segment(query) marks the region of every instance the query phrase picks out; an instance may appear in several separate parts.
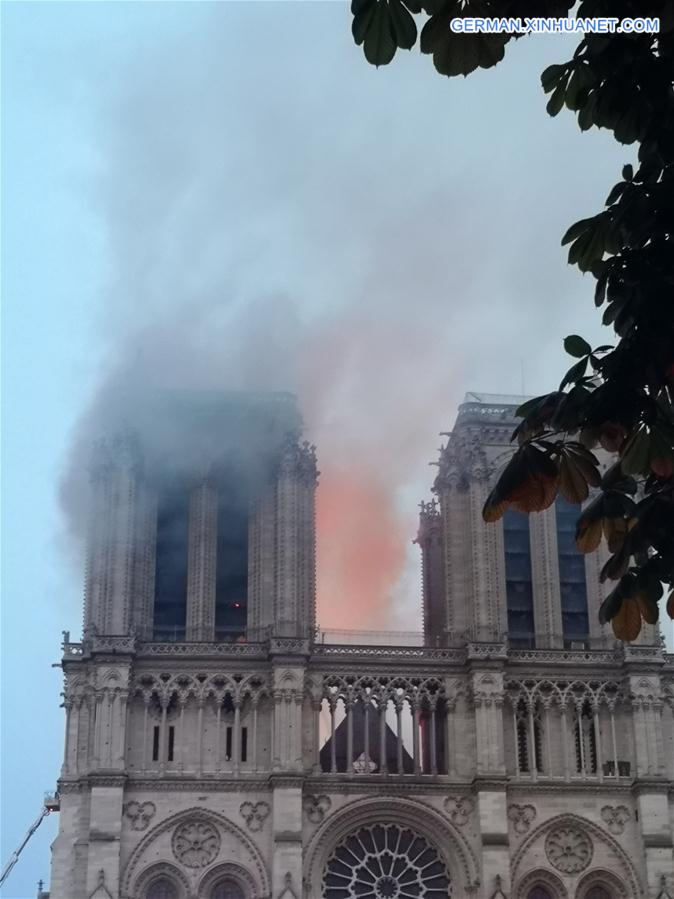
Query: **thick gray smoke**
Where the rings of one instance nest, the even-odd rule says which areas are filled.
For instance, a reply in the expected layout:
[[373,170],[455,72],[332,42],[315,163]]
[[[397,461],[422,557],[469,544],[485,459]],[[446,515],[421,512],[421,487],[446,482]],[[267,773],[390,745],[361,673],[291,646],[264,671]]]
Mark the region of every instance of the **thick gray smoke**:
[[102,165],[93,196],[108,236],[110,279],[102,325],[107,359],[76,434],[62,492],[70,529],[81,536],[87,461],[93,441],[128,417],[127,398],[140,388],[292,391],[298,395],[310,439],[317,443],[322,478],[319,493],[319,615],[324,626],[387,626],[418,621],[419,596],[408,544],[415,531],[415,505],[430,485],[439,432],[447,428],[465,388],[519,393],[522,357],[527,357],[527,389],[545,388],[559,371],[562,330],[582,330],[578,310],[589,308],[588,289],[565,270],[558,240],[565,226],[599,204],[605,187],[589,174],[554,189],[548,180],[555,166],[581,152],[573,124],[546,122],[537,73],[565,52],[558,46],[517,46],[510,64],[459,83],[435,76],[428,59],[406,58],[387,71],[370,69],[350,40],[348,6],[341,4],[184,4],[186,32],[176,43],[149,42],[103,96],[97,128]]

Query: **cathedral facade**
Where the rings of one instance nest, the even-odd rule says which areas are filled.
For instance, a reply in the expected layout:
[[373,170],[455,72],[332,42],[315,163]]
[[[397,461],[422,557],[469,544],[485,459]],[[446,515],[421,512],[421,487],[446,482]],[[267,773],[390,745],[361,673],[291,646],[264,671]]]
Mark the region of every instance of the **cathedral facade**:
[[548,511],[528,517],[509,512],[499,524],[484,525],[480,511],[496,472],[508,457],[516,400],[469,393],[440,454],[432,502],[422,503],[417,541],[422,557],[422,579],[423,639],[396,646],[377,640],[325,642],[316,636],[314,497],[318,478],[314,448],[302,442],[294,400],[286,395],[226,397],[220,402],[183,400],[181,409],[162,412],[182,436],[160,444],[161,427],[127,429],[96,448],[93,465],[82,642],[63,641],[66,740],[59,784],[60,831],[53,845],[50,899],[559,899],[672,899],[674,895],[674,657],[665,653],[656,627],[647,627],[636,644],[618,645],[597,622],[602,555],[579,556],[572,541],[577,509],[559,500]]

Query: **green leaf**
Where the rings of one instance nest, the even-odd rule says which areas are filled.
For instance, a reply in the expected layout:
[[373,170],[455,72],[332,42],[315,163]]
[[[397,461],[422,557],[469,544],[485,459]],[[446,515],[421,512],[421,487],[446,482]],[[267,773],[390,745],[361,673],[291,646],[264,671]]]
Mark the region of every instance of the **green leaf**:
[[564,348],[567,353],[573,357],[580,358],[587,356],[592,352],[591,347],[583,338],[578,335],[569,335],[564,340]]
[[594,123],[594,116],[597,96],[596,91],[593,91],[588,94],[584,101],[580,106],[578,113],[578,123],[581,130],[584,131],[588,130]]
[[449,0],[422,0],[422,6],[426,13],[431,17],[441,14],[449,5]]
[[560,390],[563,390],[566,385],[571,383],[575,383],[581,379],[585,373],[588,362],[588,357],[582,359],[571,367],[566,374],[560,385]]
[[352,25],[352,33],[356,44],[360,46],[363,42],[370,26],[371,20],[376,8],[376,0],[355,0],[352,4],[352,10],[354,14]]
[[628,185],[624,182],[619,182],[613,187],[608,196],[606,200],[606,206],[610,206],[617,202],[623,194],[627,186]]
[[411,49],[416,42],[417,36],[417,29],[416,24],[412,16],[400,0],[389,0],[389,5],[391,21],[395,38],[398,46],[402,49]]
[[627,475],[632,474],[639,474],[643,473],[647,470],[650,450],[650,436],[644,427],[640,427],[629,439],[621,456],[621,465],[623,473]]
[[377,5],[364,38],[364,51],[367,61],[376,66],[385,65],[391,62],[396,52],[396,45],[393,35],[393,28],[388,5],[386,0],[377,0]]
[[547,67],[541,75],[541,83],[545,93],[549,93],[557,84],[562,76],[566,73],[567,66],[565,65],[554,64]]
[[604,625],[610,621],[618,612],[622,606],[623,598],[623,593],[620,582],[608,595],[601,604],[598,615],[600,624]]
[[554,117],[559,113],[563,106],[564,102],[566,87],[564,83],[560,83],[555,89],[550,98],[546,106],[547,113]]
[[565,104],[568,109],[573,110],[578,110],[581,105],[580,101],[582,88],[581,79],[578,70],[575,68],[568,83],[565,94]]
[[595,219],[593,218],[580,220],[569,227],[561,241],[561,245],[563,246],[573,241],[587,230],[588,230],[590,226],[594,224]]

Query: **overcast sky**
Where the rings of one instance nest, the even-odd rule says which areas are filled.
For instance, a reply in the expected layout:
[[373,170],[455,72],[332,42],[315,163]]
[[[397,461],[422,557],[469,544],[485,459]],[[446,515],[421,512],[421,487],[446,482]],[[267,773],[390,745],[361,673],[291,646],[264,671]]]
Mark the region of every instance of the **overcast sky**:
[[[2,44],[3,542],[2,861],[39,811],[43,791],[55,787],[64,740],[57,661],[61,629],[79,637],[81,622],[80,500],[90,442],[112,418],[118,389],[142,385],[295,390],[323,471],[319,499],[319,613],[323,625],[414,628],[418,620],[418,561],[411,545],[419,499],[428,498],[439,441],[466,390],[532,394],[555,386],[565,365],[560,338],[575,331],[605,343],[592,302],[592,281],[567,266],[559,238],[569,224],[596,211],[632,153],[605,134],[580,134],[571,115],[548,119],[538,77],[544,66],[571,56],[573,37],[536,36],[512,44],[498,69],[451,81],[436,76],[429,58],[406,54],[379,72],[367,65],[350,37],[350,13],[344,3],[4,3]],[[49,879],[49,851],[57,821],[48,821],[27,849],[2,895],[7,899],[34,897],[38,878]]]

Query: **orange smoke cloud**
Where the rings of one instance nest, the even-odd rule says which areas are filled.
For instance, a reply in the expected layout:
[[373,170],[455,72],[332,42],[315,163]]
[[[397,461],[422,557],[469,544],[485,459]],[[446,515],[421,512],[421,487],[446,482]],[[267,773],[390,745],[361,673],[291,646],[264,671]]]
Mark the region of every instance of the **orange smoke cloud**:
[[318,619],[321,626],[326,628],[375,629],[389,629],[388,613],[391,591],[401,573],[405,558],[405,544],[408,534],[395,509],[391,486],[377,481],[374,472],[359,469],[355,466],[348,470],[330,467],[321,477],[317,493],[317,569]]

